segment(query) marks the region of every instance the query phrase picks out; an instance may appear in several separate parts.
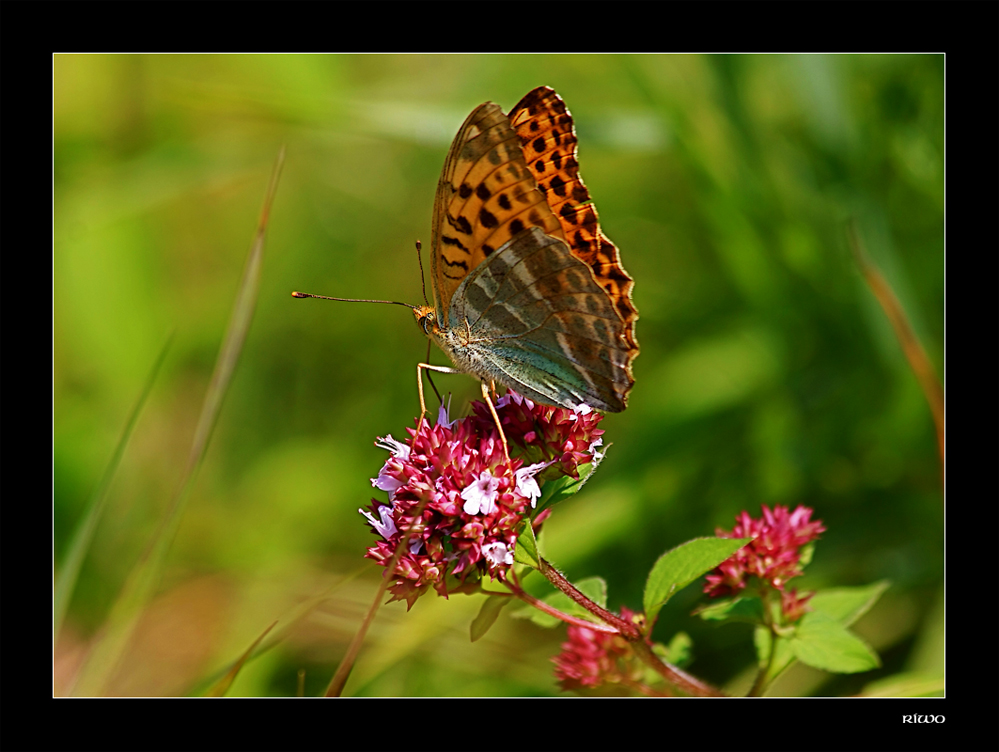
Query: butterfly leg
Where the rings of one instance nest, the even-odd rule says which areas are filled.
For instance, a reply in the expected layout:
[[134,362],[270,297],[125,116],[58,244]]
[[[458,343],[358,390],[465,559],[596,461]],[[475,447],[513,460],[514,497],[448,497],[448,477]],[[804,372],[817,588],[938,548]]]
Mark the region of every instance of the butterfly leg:
[[463,372],[449,367],[437,366],[425,363],[418,363],[417,368],[418,390],[421,409],[420,415],[422,423],[423,418],[427,413],[425,402],[424,391],[422,381],[422,370],[434,371],[442,373],[453,374],[458,374]]
[[[506,460],[509,465],[510,458],[507,441],[497,412],[489,393],[490,387],[482,380],[481,385],[482,394],[494,420],[500,436]],[[494,384],[493,389],[495,390]]]
[[[425,399],[422,381],[422,371],[426,370],[449,374],[459,374],[464,372],[453,368],[422,363],[417,363],[417,369],[418,387],[421,410],[420,416],[422,421],[427,412],[425,404]],[[499,433],[505,457],[509,465],[510,459],[508,444],[499,417],[489,392],[490,385],[483,381],[481,387],[483,397],[489,409]]]

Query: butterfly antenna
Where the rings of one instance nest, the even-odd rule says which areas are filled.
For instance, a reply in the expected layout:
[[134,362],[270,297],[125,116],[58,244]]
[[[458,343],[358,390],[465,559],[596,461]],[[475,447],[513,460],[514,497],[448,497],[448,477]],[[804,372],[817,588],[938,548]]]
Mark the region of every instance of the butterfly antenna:
[[429,304],[426,293],[425,274],[422,265],[422,257],[421,253],[422,245],[420,240],[416,240],[415,244],[421,275],[421,280],[425,305],[429,306]]
[[416,306],[401,302],[384,300],[362,299],[350,299],[311,294],[296,291],[292,293],[292,297],[299,298],[313,298],[345,302],[360,302],[377,303],[401,305],[415,310]]

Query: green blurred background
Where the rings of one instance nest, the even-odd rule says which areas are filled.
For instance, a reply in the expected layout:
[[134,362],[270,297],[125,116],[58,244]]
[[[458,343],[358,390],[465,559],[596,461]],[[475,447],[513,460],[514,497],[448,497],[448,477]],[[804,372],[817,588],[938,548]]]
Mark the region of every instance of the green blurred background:
[[[888,279],[942,379],[943,349],[943,57],[939,55],[59,55],[54,58],[55,322],[54,554],[57,569],[156,355],[173,327],[177,336],[110,489],[109,507],[85,563],[56,658],[56,690],[68,680],[177,488],[278,149],[286,144],[287,158],[271,217],[259,300],[250,333],[160,586],[112,689],[116,694],[183,694],[241,653],[274,620],[360,569],[280,645],[245,667],[230,694],[294,695],[298,670],[305,668],[305,694],[321,693],[374,592],[378,574],[361,557],[374,536],[356,510],[377,493],[369,484],[388,455],[372,445],[376,436],[403,435],[418,410],[414,370],[427,347],[409,312],[399,307],[293,300],[290,291],[422,302],[414,240],[428,244],[434,190],[450,141],[470,109],[489,99],[508,109],[536,85],[555,87],[575,116],[582,176],[635,284],[640,350],[629,409],[603,421],[612,450],[593,481],[546,523],[547,554],[571,578],[606,577],[611,608],[639,608],[646,573],[660,553],[686,540],[729,528],[742,508],[758,517],[760,503],[811,506],[827,528],[799,590],[892,580],[880,603],[855,628],[885,660],[881,671],[842,678],[796,666],[770,694],[847,694],[900,671],[942,672],[943,517],[940,468],[930,411],[892,331],[850,255],[845,226],[853,218],[870,256]],[[557,695],[549,661],[566,635],[503,615],[485,639],[471,645],[467,631],[481,598],[430,594],[406,614],[404,603],[382,608],[346,690],[355,695]],[[688,614],[703,599],[697,584],[680,593],[663,611],[654,636],[664,642],[683,629],[695,640],[692,673],[738,692],[752,679],[751,628],[710,628]],[[443,376],[459,416],[479,391],[471,377]]]

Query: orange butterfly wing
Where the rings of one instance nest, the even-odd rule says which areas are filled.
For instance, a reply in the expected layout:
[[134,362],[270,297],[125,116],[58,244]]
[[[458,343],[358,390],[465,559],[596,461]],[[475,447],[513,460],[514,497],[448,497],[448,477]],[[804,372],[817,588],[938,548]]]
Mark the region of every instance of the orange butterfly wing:
[[618,250],[600,229],[596,210],[590,199],[590,195],[580,176],[577,155],[577,140],[571,116],[560,96],[550,87],[539,87],[528,93],[510,112],[509,119],[520,139],[524,157],[553,214],[559,219],[561,232],[557,236],[569,243],[571,253],[590,267],[597,282],[609,296],[623,322],[628,345],[638,351],[633,327],[639,315],[631,299],[634,282],[623,268]]
[[437,315],[440,321],[446,321],[451,297],[464,277],[497,249],[522,231],[534,226],[540,227],[547,235],[560,233],[560,224],[553,214],[526,164],[519,137],[497,104],[486,103],[474,109],[459,130],[445,161],[435,198],[431,271]]

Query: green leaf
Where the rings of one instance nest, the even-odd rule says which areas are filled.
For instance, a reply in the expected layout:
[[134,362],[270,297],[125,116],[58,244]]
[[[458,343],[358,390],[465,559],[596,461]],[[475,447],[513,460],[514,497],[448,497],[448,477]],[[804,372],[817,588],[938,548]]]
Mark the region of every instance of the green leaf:
[[597,457],[590,463],[579,465],[577,469],[578,479],[566,476],[544,483],[541,496],[532,515],[535,518],[540,512],[561,502],[579,492],[583,486],[590,478],[604,458],[611,445],[609,444],[601,455]]
[[751,539],[729,539],[712,537],[695,539],[676,547],[661,556],[651,570],[646,583],[643,601],[646,615],[650,623],[654,621],[660,609],[673,594],[689,584],[699,577],[713,569],[739,549],[751,541]]
[[877,655],[868,645],[833,618],[818,612],[805,614],[790,640],[790,647],[796,658],[809,666],[837,673],[856,673],[870,670],[880,666],[880,661]]
[[537,542],[530,520],[525,520],[521,531],[518,535],[515,547],[514,556],[515,562],[536,569],[540,569],[540,560]]
[[799,559],[798,564],[802,569],[808,565],[812,560],[815,548],[814,540],[802,547],[799,552]]
[[[833,588],[816,593],[807,604],[814,610],[802,618],[802,623],[818,614],[835,620],[844,628],[854,622],[872,606],[889,585],[888,581],[881,581],[871,585],[858,587]],[[776,651],[773,660],[769,662],[769,671],[764,683],[767,687],[797,659],[790,640],[782,638],[776,641]],[[772,634],[767,627],[759,627],[754,634],[754,641],[761,668],[767,665],[772,643]]]
[[[688,634],[684,632],[677,632],[666,647],[662,657],[669,663],[673,665],[681,668],[689,664],[693,660],[692,647],[693,645],[692,640]],[[653,646],[654,653],[657,646]]]
[[490,596],[485,599],[479,612],[471,624],[470,629],[470,634],[472,643],[476,641],[485,635],[497,619],[502,609],[510,602],[511,598],[496,596]]
[[909,672],[898,674],[875,681],[866,685],[861,693],[862,697],[942,697],[944,690],[944,680],[942,675]]
[[737,598],[715,601],[696,610],[694,614],[706,621],[723,621],[727,620],[753,623],[758,624],[763,622],[763,607],[761,599],[757,596],[745,596]]
[[834,619],[845,626],[852,624],[865,613],[869,610],[890,585],[889,581],[883,580],[867,586],[832,588],[818,592],[808,603],[814,612],[819,612]]

